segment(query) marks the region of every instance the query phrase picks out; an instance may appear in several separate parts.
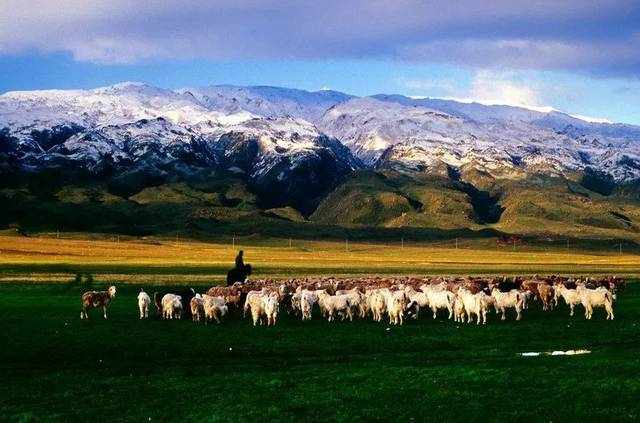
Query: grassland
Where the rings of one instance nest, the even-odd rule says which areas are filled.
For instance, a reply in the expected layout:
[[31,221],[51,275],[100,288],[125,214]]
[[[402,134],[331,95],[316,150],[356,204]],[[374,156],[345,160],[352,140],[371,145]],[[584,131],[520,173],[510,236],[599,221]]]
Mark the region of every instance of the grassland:
[[[328,323],[318,318],[304,324],[283,312],[276,328],[255,327],[236,314],[220,325],[200,326],[188,321],[137,320],[136,295],[141,285],[151,292],[158,286],[190,285],[201,291],[222,280],[239,247],[256,269],[256,278],[319,275],[474,273],[507,274],[548,273],[640,275],[640,256],[632,252],[531,244],[497,247],[495,239],[463,239],[437,243],[394,243],[333,242],[247,237],[206,242],[176,238],[141,238],[65,233],[34,236],[0,236],[0,346],[0,373],[0,421],[291,421],[404,421],[444,419],[463,421],[554,421],[599,420],[636,421],[640,416],[640,381],[640,285],[634,280],[616,303],[616,320],[606,322],[601,311],[588,323],[579,312],[571,319],[565,306],[546,314],[535,303],[521,322],[497,320],[493,313],[486,327],[459,325],[445,319],[422,318],[398,328],[370,321]],[[120,290],[106,322],[95,314],[89,322],[79,320],[79,297],[83,290],[100,288],[115,282]],[[520,357],[519,352],[583,349],[593,350],[589,355],[566,357]],[[92,274],[93,282],[75,283],[75,274]]]
[[[78,319],[80,287],[67,285],[4,285],[0,297],[0,319],[3,323],[0,354],[0,421],[286,421],[436,421],[637,421],[640,416],[640,380],[640,285],[633,283],[618,298],[615,321],[606,321],[599,311],[592,321],[585,321],[580,312],[571,319],[565,305],[550,313],[542,312],[537,304],[527,311],[522,321],[499,321],[492,313],[488,326],[460,325],[444,319],[423,318],[399,328],[367,321],[329,323],[318,318],[304,324],[283,314],[275,328],[256,327],[236,316],[219,325],[200,326],[188,321],[138,321],[134,286],[123,286],[110,311],[110,320],[104,321],[94,314],[89,322]],[[561,350],[587,348],[593,353],[579,356],[520,357],[520,352]]]
[[249,237],[205,242],[179,239],[106,237],[102,235],[91,239],[84,235],[63,234],[64,239],[52,234],[35,237],[0,236],[0,282],[52,282],[67,283],[77,273],[93,273],[100,282],[163,284],[191,283],[210,284],[221,281],[232,264],[237,249],[244,248],[246,260],[254,265],[255,277],[285,277],[307,275],[419,274],[547,274],[551,273],[640,275],[640,255],[611,248],[607,251],[579,250],[559,246],[519,245],[498,247],[494,239],[456,240],[438,243],[380,243],[309,241]]

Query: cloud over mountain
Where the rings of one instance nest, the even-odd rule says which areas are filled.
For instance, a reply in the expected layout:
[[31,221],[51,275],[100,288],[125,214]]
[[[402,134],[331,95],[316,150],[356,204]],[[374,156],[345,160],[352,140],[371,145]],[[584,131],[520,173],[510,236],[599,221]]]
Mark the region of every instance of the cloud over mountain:
[[479,2],[468,0],[453,2],[421,1],[266,1],[186,1],[177,3],[165,1],[130,2],[121,0],[98,1],[4,0],[0,6],[0,54],[17,54],[30,51],[71,53],[77,60],[102,63],[128,63],[149,60],[206,58],[218,60],[305,59],[398,59],[408,61],[450,63],[481,68],[503,67],[518,69],[562,69],[602,75],[638,76],[640,69],[640,4],[630,0],[562,2],[548,0]]

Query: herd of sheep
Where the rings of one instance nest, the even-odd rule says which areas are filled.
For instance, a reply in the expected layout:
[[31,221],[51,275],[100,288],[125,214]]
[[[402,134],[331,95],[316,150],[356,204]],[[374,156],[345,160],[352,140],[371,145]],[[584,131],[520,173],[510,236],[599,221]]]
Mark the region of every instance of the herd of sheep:
[[[139,319],[149,318],[149,308],[154,305],[158,316],[164,319],[179,319],[186,315],[196,322],[220,322],[227,316],[233,314],[250,315],[254,326],[259,324],[276,325],[281,308],[305,321],[313,318],[315,309],[329,321],[369,317],[378,322],[387,319],[391,324],[402,325],[406,318],[418,318],[423,311],[430,311],[434,319],[439,312],[446,312],[449,319],[459,322],[486,324],[488,311],[492,309],[504,320],[509,309],[514,310],[516,320],[520,320],[523,312],[534,302],[540,303],[543,310],[550,310],[564,300],[573,316],[575,306],[583,306],[586,319],[591,319],[594,308],[603,308],[607,319],[614,319],[613,307],[617,291],[625,286],[624,280],[615,277],[576,279],[557,276],[533,278],[430,277],[423,278],[405,277],[386,278],[382,277],[338,279],[334,278],[315,278],[293,279],[287,281],[261,280],[238,283],[228,287],[216,286],[199,295],[191,288],[175,292],[154,292],[153,298],[143,291],[138,294]],[[87,309],[102,307],[105,319],[107,307],[116,294],[115,286],[106,291],[91,291],[83,295],[81,317],[88,318]]]

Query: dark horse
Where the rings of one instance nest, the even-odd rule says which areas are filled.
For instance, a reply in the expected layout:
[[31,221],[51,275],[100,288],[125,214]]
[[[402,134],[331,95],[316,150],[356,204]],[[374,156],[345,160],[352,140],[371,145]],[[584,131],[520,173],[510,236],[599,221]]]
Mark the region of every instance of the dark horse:
[[237,282],[245,282],[246,278],[251,275],[252,269],[251,265],[247,264],[240,268],[236,267],[228,271],[227,276],[227,285],[229,286]]
[[245,265],[243,257],[243,250],[240,250],[237,255],[235,261],[235,267],[227,273],[227,285],[229,286],[237,282],[243,283],[251,273],[252,271],[251,265]]

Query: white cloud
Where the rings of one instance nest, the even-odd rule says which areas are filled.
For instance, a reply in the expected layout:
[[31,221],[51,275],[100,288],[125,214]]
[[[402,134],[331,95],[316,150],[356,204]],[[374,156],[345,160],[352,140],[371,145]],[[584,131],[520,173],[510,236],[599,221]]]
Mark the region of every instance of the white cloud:
[[423,98],[427,96],[444,98],[467,103],[475,102],[487,105],[505,105],[521,107],[544,112],[553,111],[551,107],[544,105],[539,92],[538,83],[526,80],[519,80],[518,75],[511,72],[498,72],[486,70],[476,72],[471,81],[468,88],[463,88],[460,83],[447,78],[440,79],[436,78],[422,79],[398,79],[399,84],[413,93],[412,98]]
[[534,86],[524,83],[518,83],[511,79],[509,74],[499,73],[485,70],[477,72],[473,79],[470,89],[466,96],[484,104],[499,104],[529,108],[540,108],[545,106],[541,105],[540,97]]
[[[408,95],[412,99],[437,98],[465,103],[477,103],[487,105],[503,105],[519,107],[539,112],[546,113],[560,110],[548,104],[553,102],[546,100],[556,95],[563,94],[560,87],[550,85],[534,78],[528,78],[517,72],[499,72],[487,70],[482,70],[475,73],[467,88],[462,88],[460,83],[456,84],[451,80],[445,78],[441,83],[439,79],[411,80],[402,79],[398,80],[403,87],[416,94]],[[592,123],[613,123],[610,119],[599,117],[594,117],[581,114],[570,114],[570,116]],[[433,94],[437,89],[446,87],[445,96]]]

